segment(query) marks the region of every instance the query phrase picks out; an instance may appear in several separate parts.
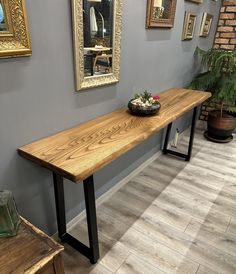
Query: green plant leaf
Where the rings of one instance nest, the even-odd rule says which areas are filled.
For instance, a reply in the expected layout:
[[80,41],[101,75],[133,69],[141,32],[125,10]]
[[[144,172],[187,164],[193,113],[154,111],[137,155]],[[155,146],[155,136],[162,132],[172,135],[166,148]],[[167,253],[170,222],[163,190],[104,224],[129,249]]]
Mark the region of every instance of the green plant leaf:
[[230,110],[235,105],[236,97],[236,52],[214,49],[204,50],[198,47],[197,47],[194,54],[196,58],[197,56],[201,58],[201,67],[204,72],[197,75],[187,87],[188,88],[200,90],[211,91],[213,95],[211,100],[218,103],[222,105],[226,105],[227,110]]

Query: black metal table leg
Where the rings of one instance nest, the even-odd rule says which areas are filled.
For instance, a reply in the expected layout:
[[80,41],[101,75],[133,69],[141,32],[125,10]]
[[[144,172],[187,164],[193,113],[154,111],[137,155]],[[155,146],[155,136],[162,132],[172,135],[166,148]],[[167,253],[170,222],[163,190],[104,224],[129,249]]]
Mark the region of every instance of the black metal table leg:
[[172,123],[170,123],[167,128],[167,130],[164,143],[163,152],[165,154],[167,154],[167,148],[169,141],[171,130],[172,127]]
[[189,161],[191,159],[192,149],[193,145],[194,137],[196,122],[197,111],[197,107],[195,107],[193,113],[192,122],[190,135],[189,144],[188,150],[188,154],[186,158],[186,161]]
[[87,223],[89,238],[90,250],[91,254],[90,261],[92,264],[96,263],[99,257],[99,246],[98,241],[97,222],[96,211],[95,200],[94,185],[93,176],[91,176],[85,180],[84,181],[84,191],[86,208],[87,218]]
[[179,152],[168,149],[167,148],[170,136],[172,125],[172,123],[171,123],[168,125],[166,134],[163,149],[163,153],[166,154],[171,154],[185,159],[185,161],[189,161],[191,159],[192,149],[194,137],[196,121],[197,111],[197,107],[195,107],[193,111],[193,114],[191,128],[190,136],[188,149],[188,153],[187,155]]
[[53,174],[54,190],[55,196],[55,200],[57,219],[58,231],[58,235],[60,239],[63,239],[63,237],[66,233],[66,225],[65,208],[64,193],[63,178],[60,176],[54,173]]
[[77,250],[82,254],[88,258],[89,258],[91,263],[95,264],[99,258],[99,252],[98,237],[97,228],[96,211],[95,202],[94,185],[93,176],[90,176],[88,179],[84,180],[84,188],[86,209],[89,240],[90,247],[88,247],[78,240],[69,234],[66,230],[66,226],[65,205],[64,196],[63,177],[55,173],[53,173],[54,188],[55,196],[56,209],[58,230],[58,235],[62,242],[66,243],[70,245]]

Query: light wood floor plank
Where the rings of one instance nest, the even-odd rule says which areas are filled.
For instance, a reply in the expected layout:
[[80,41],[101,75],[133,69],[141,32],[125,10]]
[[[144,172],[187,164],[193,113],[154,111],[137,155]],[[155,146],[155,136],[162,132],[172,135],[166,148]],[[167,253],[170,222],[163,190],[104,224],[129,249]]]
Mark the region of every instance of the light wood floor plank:
[[153,218],[154,218],[178,229],[184,232],[191,219],[191,216],[178,211],[171,208],[165,207],[165,206],[161,204],[155,205],[157,204],[153,204],[143,213],[142,217]]
[[110,251],[108,252],[101,258],[99,263],[107,269],[115,273],[121,266],[125,261],[128,256],[129,256],[130,252],[126,247],[119,242],[118,242],[108,250]]
[[227,228],[231,217],[220,212],[212,209],[210,208],[204,208],[200,206],[198,207],[191,205],[191,203],[184,200],[172,199],[176,197],[174,196],[175,197],[168,196],[164,194],[162,197],[154,201],[154,204],[158,207],[163,207],[169,210],[174,212],[178,212],[194,218],[205,225],[209,230],[213,230],[213,231],[217,230],[222,231],[224,232]]
[[173,208],[173,211],[175,207],[187,213],[196,218],[200,218],[201,219],[206,217],[211,208],[212,204],[210,202],[198,199],[184,197],[184,196],[180,194],[167,189],[154,201],[154,204],[158,205],[159,204],[164,204]]
[[212,269],[216,269],[219,273],[226,273],[231,274],[236,273],[236,263],[235,256],[230,255],[218,249],[211,246],[205,242],[203,242],[199,240],[195,240],[195,244],[191,245],[191,246],[187,254],[186,253],[186,258],[189,258],[203,265]]
[[[155,240],[165,245],[196,262],[200,261],[202,265],[220,268],[224,271],[230,273],[231,269],[236,271],[236,261],[234,261],[235,249],[235,238],[218,233],[218,234],[210,232],[201,229],[201,223],[199,228],[199,233],[189,233],[187,237],[182,233],[178,231],[173,229],[167,225],[149,218],[140,218],[133,226],[134,229],[136,229],[146,235],[151,239]],[[225,260],[227,257],[227,264],[225,264]],[[230,254],[229,256],[225,254]]]
[[193,243],[194,241],[194,237],[190,235],[186,234],[183,233],[166,224],[156,220],[156,218],[144,217],[142,216],[133,226],[133,228],[137,230],[152,239],[171,248],[173,250],[175,250],[183,255],[187,254],[188,251],[190,247]]
[[186,183],[181,177],[181,179],[177,176],[173,181],[171,185],[168,187],[168,191],[172,191],[184,196],[187,199],[194,199],[198,198],[199,200],[203,200],[212,203],[215,201],[219,193],[219,190],[218,192],[213,190],[211,191],[206,191],[198,187],[194,186],[194,184],[188,183]]
[[[186,184],[190,186],[195,187],[203,191],[205,191],[209,193],[219,193],[219,191],[221,191],[224,186],[225,181],[222,182],[222,178],[216,176],[208,173],[207,170],[198,169],[196,166],[193,172],[192,167],[190,168],[186,167],[183,172],[179,173],[177,178]],[[205,182],[206,178],[207,176],[207,183]]]
[[236,237],[236,218],[231,218],[231,220],[227,230],[227,232],[235,235]]
[[230,233],[226,233],[214,231],[214,232],[210,231],[203,225],[195,220],[192,220],[185,231],[186,234],[190,235],[194,238],[215,247],[220,250],[226,253],[231,255],[236,256],[236,237]]
[[220,274],[218,271],[218,273],[214,271],[207,267],[200,265],[199,270],[198,268],[197,274]]
[[152,265],[156,265],[162,271],[169,273],[178,273],[187,274],[196,273],[199,265],[188,259],[184,256],[176,252],[164,245],[148,237],[144,234],[132,228],[131,227],[127,233],[120,239],[121,243],[125,245],[134,254],[138,256],[143,256],[144,260],[148,262]]
[[143,260],[142,257],[136,256],[132,254],[132,255],[129,256],[116,273],[117,274],[159,274],[163,274],[165,273],[148,263]]
[[212,209],[214,209],[218,211],[223,212],[226,214],[232,216],[230,217],[235,217],[236,215],[236,201],[221,197],[220,193],[219,195],[215,200],[213,204]]
[[[222,154],[224,158],[225,157],[235,157],[236,149],[236,142],[234,139],[232,142],[224,144],[221,144],[207,143],[205,138],[203,137],[201,129],[200,131],[196,130],[194,142],[194,146],[196,149],[203,150],[205,149],[208,152],[217,152]],[[183,135],[184,145],[187,145],[187,137]]]
[[[191,163],[194,167],[194,165],[202,167],[206,167],[211,171],[212,171],[216,173],[221,176],[223,175],[225,178],[226,179],[230,178],[228,177],[234,178],[235,174],[235,169],[232,167],[227,167],[225,161],[219,162],[221,161],[216,161],[216,158],[213,158],[210,164],[206,162],[206,159],[203,159],[196,157],[192,159]],[[207,166],[206,165],[207,163]]]

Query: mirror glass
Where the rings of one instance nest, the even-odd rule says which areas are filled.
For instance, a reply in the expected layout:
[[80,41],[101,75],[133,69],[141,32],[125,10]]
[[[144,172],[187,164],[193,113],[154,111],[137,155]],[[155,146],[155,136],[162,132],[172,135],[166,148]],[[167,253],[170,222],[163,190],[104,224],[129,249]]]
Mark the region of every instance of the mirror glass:
[[156,19],[168,19],[170,18],[171,2],[170,0],[154,0],[153,7],[153,18]]
[[176,7],[177,0],[147,0],[147,9],[146,24],[146,28],[153,28],[158,27],[171,28],[174,26],[174,22]]
[[107,74],[111,73],[112,69],[112,51],[113,39],[113,25],[114,9],[113,0],[83,0],[83,16],[84,50],[84,77],[88,77]]
[[4,5],[2,0],[0,0],[0,32],[6,31],[8,30],[7,26],[7,22],[6,17]]

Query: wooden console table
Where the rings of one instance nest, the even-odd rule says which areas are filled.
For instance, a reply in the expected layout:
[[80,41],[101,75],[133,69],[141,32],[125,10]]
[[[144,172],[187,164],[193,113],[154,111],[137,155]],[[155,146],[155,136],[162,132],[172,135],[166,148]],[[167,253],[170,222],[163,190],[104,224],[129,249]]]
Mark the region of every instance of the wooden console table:
[[[173,154],[190,161],[193,142],[196,117],[197,107],[212,95],[207,92],[195,91],[183,89],[170,89],[160,94],[161,109],[158,115],[146,117],[140,117],[129,114],[126,108],[118,110],[88,122],[24,146],[18,149],[20,155],[52,171],[53,173],[55,197],[57,215],[58,229],[59,236],[62,242],[66,242],[90,259],[90,263],[96,263],[99,257],[97,226],[93,174],[97,171],[137,145],[145,140],[156,132],[168,126],[164,144],[163,152]],[[83,181],[85,198],[89,239],[89,248],[66,232],[66,226],[63,178],[66,178],[76,183]],[[181,116],[194,108],[188,152],[186,155],[167,149],[172,123],[174,121]]]
[[62,260],[60,253],[65,249],[41,231],[28,222],[22,218],[22,219],[17,236],[5,238],[0,238],[0,273],[3,274],[23,274],[21,273],[30,274],[36,273],[39,274],[64,274],[64,268]]

